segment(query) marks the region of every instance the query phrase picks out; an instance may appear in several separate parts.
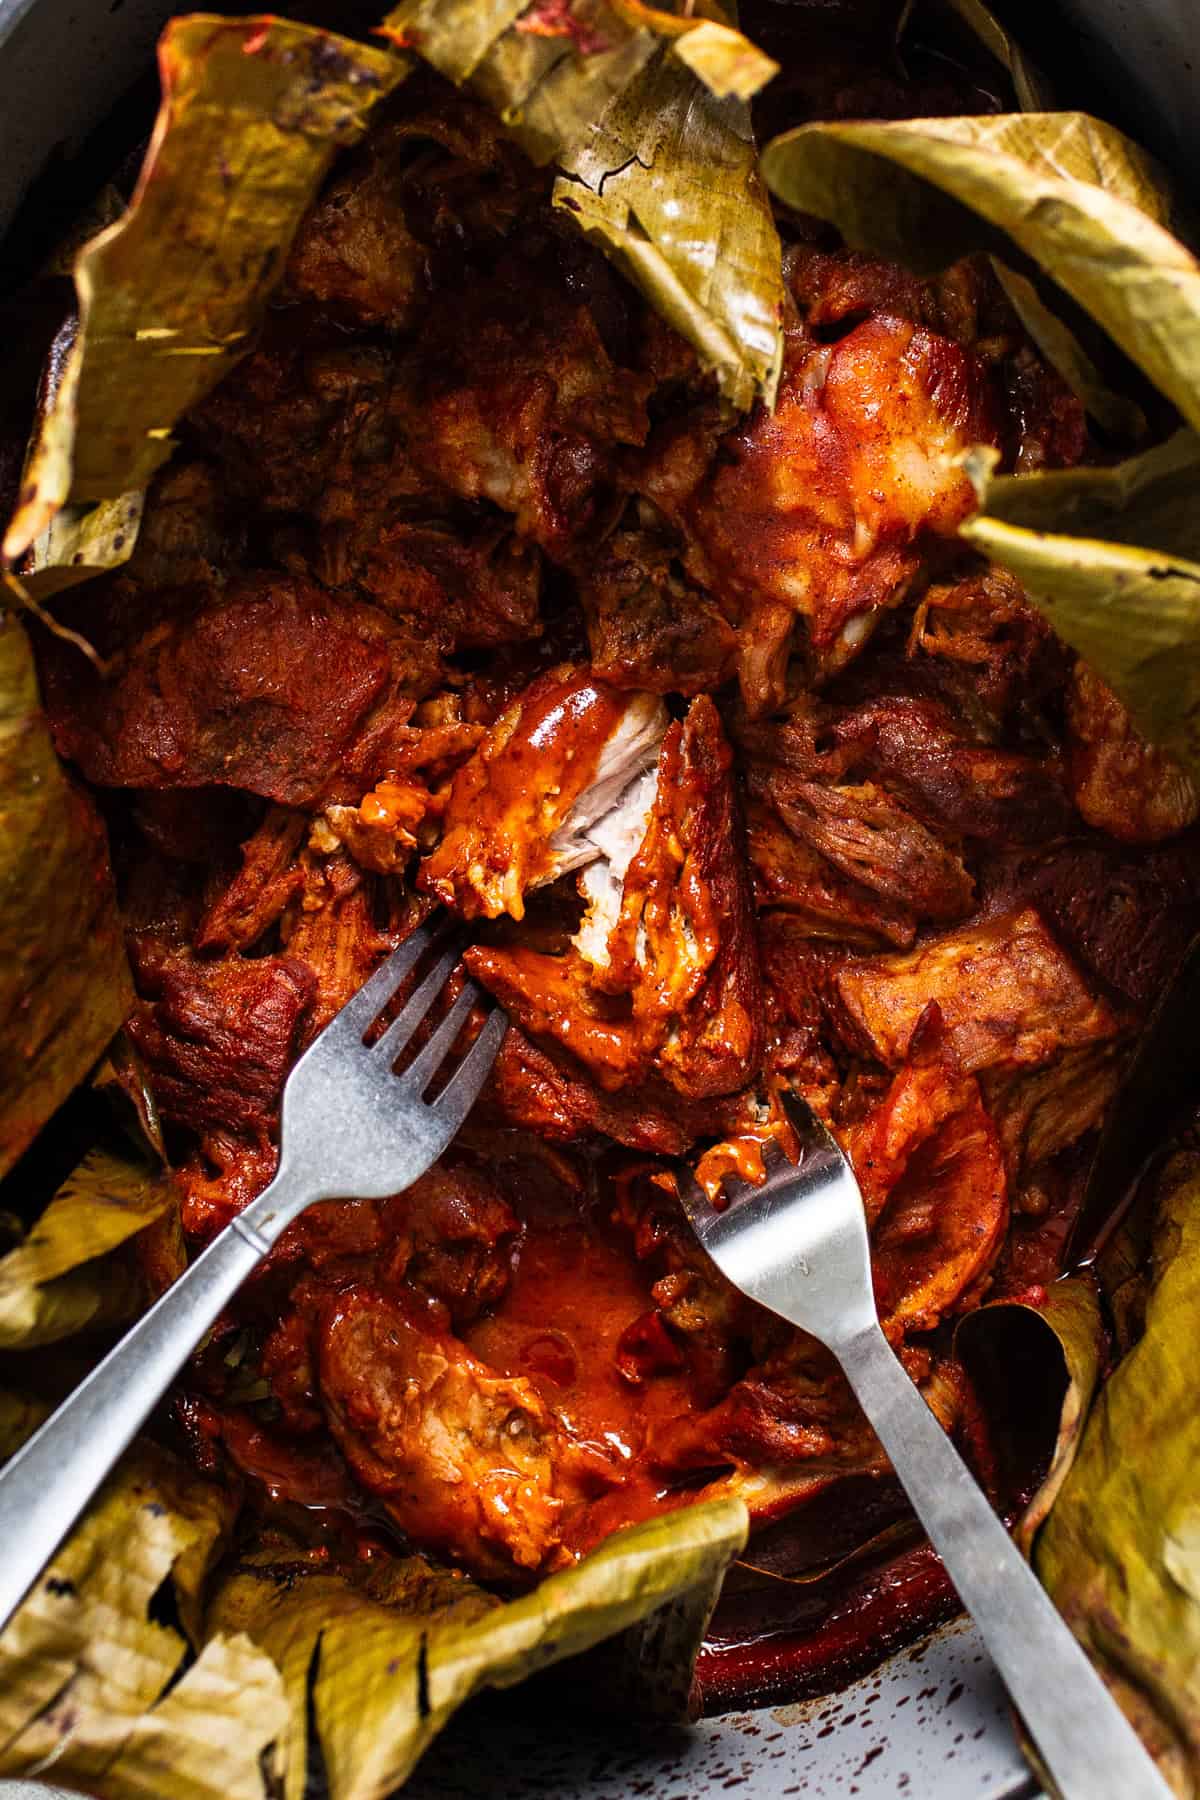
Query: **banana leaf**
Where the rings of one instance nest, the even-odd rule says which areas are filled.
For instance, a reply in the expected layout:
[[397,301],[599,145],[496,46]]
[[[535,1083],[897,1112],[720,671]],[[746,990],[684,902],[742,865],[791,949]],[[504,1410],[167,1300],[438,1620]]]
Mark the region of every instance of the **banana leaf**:
[[1048,110],[1053,104],[1054,97],[1050,85],[1036,63],[981,0],[940,0],[944,10],[959,19],[972,35],[1002,67],[1010,78],[1018,105],[1023,112]]
[[[992,257],[993,270],[1026,331],[1047,362],[1059,372],[1095,420],[1111,437],[1135,443],[1146,434],[1146,418],[1138,403],[1113,389],[1106,381],[1078,337],[1045,300],[1034,281]],[[1054,107],[1054,92],[1036,64],[980,0],[941,0],[941,5],[959,20],[1007,73],[1021,112],[1046,112]]]
[[65,507],[54,516],[23,559],[20,576],[7,571],[7,582],[16,598],[39,614],[44,623],[52,623],[41,610],[41,603],[82,582],[119,568],[128,560],[135,545],[145,505],[145,490],[137,489],[110,500]]
[[1154,1234],[1143,1334],[1102,1388],[1082,1437],[1078,1455],[1037,1542],[1034,1562],[1046,1586],[1160,1764],[1175,1792],[1189,1796],[1200,1791],[1200,1511],[1197,1506],[1196,1471],[1200,1463],[1200,1409],[1196,1409],[1194,1347],[1200,1328],[1200,1158],[1193,1153],[1175,1157],[1164,1177]]
[[0,1259],[0,1349],[24,1349],[55,1342],[87,1330],[122,1323],[136,1316],[148,1297],[140,1266],[114,1254],[132,1238],[172,1212],[174,1200],[170,1178],[160,1164],[97,1146],[63,1184],[22,1242]]
[[735,97],[720,99],[702,90],[666,51],[660,51],[561,160],[564,173],[555,186],[554,204],[571,212],[580,228],[609,253],[716,372],[721,389],[733,405],[744,409],[759,393],[772,405],[783,355],[780,328],[783,300],[779,241],[759,174],[747,106]]
[[407,0],[388,15],[383,30],[457,82],[468,82],[493,108],[536,163],[556,162],[563,170],[554,199],[607,252],[715,372],[722,391],[735,407],[746,408],[759,396],[773,404],[781,360],[782,281],[778,238],[760,179],[746,101],[776,72],[776,65],[722,20],[654,9],[634,0],[576,0],[570,14],[576,37],[539,34],[521,0],[476,5],[467,0]]
[[811,124],[777,138],[763,153],[767,183],[785,202],[835,223],[851,245],[903,261],[922,274],[933,274],[969,252],[987,252],[1021,277],[1043,272],[1092,318],[1191,424],[1200,423],[1200,263],[1170,230],[1171,206],[1161,174],[1146,153],[1112,127],[1083,113],[1050,112],[885,122]]
[[[1096,1288],[1087,1278],[1071,1277],[1053,1284],[1040,1307],[1017,1301],[998,1301],[963,1317],[955,1332],[955,1349],[974,1380],[996,1432],[1003,1433],[1005,1412],[1017,1408],[1026,1415],[1020,1423],[1037,1433],[1041,1420],[1029,1417],[1032,1390],[1015,1371],[1025,1368],[1036,1371],[1053,1417],[1044,1469],[1014,1528],[1013,1537],[1027,1556],[1073,1465],[1088,1412],[1103,1371],[1106,1341]],[[1049,1372],[1058,1369],[1057,1384]]]
[[619,95],[665,42],[669,53],[719,99],[731,94],[747,101],[776,74],[779,67],[726,21],[718,6],[657,8],[636,0],[574,0],[570,5],[528,4],[528,0],[404,0],[387,15],[379,31],[399,47],[416,53],[457,84],[468,83],[495,109],[535,163],[549,163],[581,138],[609,99]]
[[37,1395],[0,1389],[0,1464],[8,1460],[44,1421],[51,1409],[51,1404]]
[[[285,20],[194,15],[168,24],[158,51],[164,96],[137,190],[123,218],[91,240],[74,263],[80,322],[30,453],[17,510],[4,539],[2,556],[11,566],[39,539],[66,503],[128,500],[172,454],[172,430],[185,411],[216,385],[245,349],[284,262],[295,230],[336,150],[362,134],[371,107],[402,79],[408,65],[393,54]],[[34,556],[35,574],[45,574],[53,556],[84,554],[103,567],[95,540],[103,539],[105,556],[120,556],[110,512],[74,518],[61,531],[87,539],[70,549],[45,546]]]
[[747,1516],[741,1502],[729,1500],[688,1507],[611,1536],[579,1565],[555,1574],[524,1598],[502,1604],[463,1579],[413,1558],[393,1570],[388,1591],[364,1592],[333,1574],[261,1552],[234,1570],[217,1595],[208,1620],[209,1630],[245,1632],[269,1654],[281,1672],[289,1700],[285,1794],[291,1800],[303,1795],[310,1723],[318,1741],[332,1800],[383,1800],[404,1782],[420,1756],[457,1708],[484,1687],[506,1687],[633,1627],[621,1646],[623,1667],[643,1679],[652,1668],[658,1680],[686,1681],[724,1569],[746,1540]]
[[[687,1674],[724,1568],[746,1539],[747,1513],[736,1500],[689,1507],[614,1536],[580,1564],[545,1581],[533,1594],[506,1604],[416,1557],[397,1562],[359,1588],[295,1551],[258,1550],[222,1579],[201,1627],[200,1600],[229,1537],[236,1503],[227,1491],[188,1472],[162,1452],[145,1445],[133,1452],[0,1637],[0,1775],[44,1774],[112,1800],[168,1792],[194,1800],[261,1800],[278,1785],[289,1799],[305,1792],[310,1717],[333,1800],[390,1796],[458,1706],[484,1686],[508,1686],[617,1632],[638,1631],[641,1675],[662,1660]],[[162,1621],[164,1580],[189,1636]]]
[[1192,772],[1200,771],[1200,439],[1192,431],[1180,431],[1166,443],[1113,467],[1049,472],[1030,477],[993,477],[994,456],[977,452],[967,463],[983,510],[961,528],[964,538],[1016,575],[1056,629],[1115,688],[1143,733],[1170,748]]
[[164,1454],[145,1445],[131,1454],[0,1636],[0,1772],[9,1775],[49,1774],[55,1781],[115,1797],[170,1792],[206,1800],[258,1800],[264,1791],[258,1758],[282,1731],[285,1713],[279,1673],[247,1639],[214,1637],[173,1687],[189,1650],[186,1638],[159,1618],[163,1583],[168,1583],[182,1617],[192,1612],[203,1581],[226,1543],[236,1504],[230,1495],[189,1475]]
[[72,784],[57,761],[39,702],[30,643],[17,619],[0,615],[0,1134],[0,1174],[6,1171],[101,1055],[128,1012],[132,991],[115,902],[104,834],[91,802]]

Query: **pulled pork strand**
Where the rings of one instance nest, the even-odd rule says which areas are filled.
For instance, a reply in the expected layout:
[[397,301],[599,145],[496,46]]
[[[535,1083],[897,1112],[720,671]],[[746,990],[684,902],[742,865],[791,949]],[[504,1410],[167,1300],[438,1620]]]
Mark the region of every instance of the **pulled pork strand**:
[[[1200,920],[1200,840],[1194,787],[1055,636],[1012,578],[966,551],[954,534],[973,501],[958,453],[986,442],[1009,470],[1068,465],[1092,453],[1084,410],[1029,342],[983,257],[925,281],[785,218],[786,358],[778,405],[730,420],[697,356],[551,205],[552,174],[529,167],[482,105],[415,71],[362,144],[341,158],[302,225],[256,346],[181,426],[179,456],[153,483],[134,559],[62,606],[104,655],[106,678],[60,640],[39,639],[43,693],[59,749],[108,808],[138,997],[128,1030],[162,1117],[189,1244],[197,1249],[269,1180],[277,1162],[280,1091],[295,1057],[384,955],[439,903],[470,924],[465,966],[509,1010],[510,1028],[483,1096],[450,1155],[402,1196],[316,1207],[291,1229],[182,1382],[183,1404],[266,1503],[378,1508],[408,1540],[508,1592],[571,1560],[616,1527],[699,1492],[741,1492],[761,1523],[830,1493],[877,1491],[887,1463],[828,1352],[733,1290],[699,1248],[674,1194],[673,1161],[686,1157],[714,1196],[730,1173],[757,1180],[766,1139],[790,1145],[781,1092],[801,1091],[848,1148],[864,1194],[883,1326],[948,1430],[961,1418],[952,1321],[985,1298],[1053,1277],[1094,1137],[1149,1008]],[[847,75],[829,103],[905,110],[901,84]],[[787,92],[820,104],[825,74],[800,70]]]

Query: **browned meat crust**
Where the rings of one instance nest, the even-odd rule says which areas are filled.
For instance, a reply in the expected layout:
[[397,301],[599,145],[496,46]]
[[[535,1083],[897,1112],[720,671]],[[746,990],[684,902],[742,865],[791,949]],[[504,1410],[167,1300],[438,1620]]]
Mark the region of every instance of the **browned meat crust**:
[[[230,1456],[274,1493],[348,1507],[366,1489],[414,1541],[503,1586],[529,1580],[697,1483],[734,1484],[766,1514],[793,1505],[836,1473],[879,1474],[882,1455],[828,1354],[736,1294],[697,1248],[674,1197],[669,1159],[688,1156],[711,1191],[731,1169],[754,1180],[767,1136],[790,1143],[779,1091],[801,1090],[847,1144],[864,1190],[883,1323],[948,1428],[961,1387],[949,1348],[953,1317],[991,1293],[1023,1291],[1054,1276],[1082,1165],[1141,1022],[1200,918],[1200,836],[1193,787],[1055,637],[1012,579],[966,554],[954,534],[972,499],[955,453],[986,441],[1010,469],[1069,465],[1091,451],[1082,408],[1030,345],[982,259],[926,283],[786,220],[787,359],[778,408],[730,421],[694,354],[548,206],[548,176],[527,167],[484,110],[431,79],[412,77],[365,144],[339,164],[296,239],[283,293],[254,350],[184,425],[180,455],[154,485],[136,557],[76,608],[109,665],[103,678],[62,642],[41,649],[46,700],[60,749],[109,806],[140,998],[129,1027],[165,1121],[189,1239],[199,1245],[261,1189],[276,1167],[279,1097],[290,1063],[379,961],[437,902],[472,922],[468,965],[514,1020],[483,1099],[451,1158],[392,1200],[326,1203],[299,1222],[237,1305],[239,1377],[210,1357],[196,1375]],[[905,86],[823,55],[779,89],[803,107],[903,111]]]

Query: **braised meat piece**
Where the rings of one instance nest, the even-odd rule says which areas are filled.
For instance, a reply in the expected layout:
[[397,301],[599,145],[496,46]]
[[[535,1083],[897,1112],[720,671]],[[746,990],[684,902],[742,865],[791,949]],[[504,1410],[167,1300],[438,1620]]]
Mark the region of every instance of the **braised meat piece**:
[[434,634],[444,653],[525,641],[540,635],[541,560],[535,548],[486,518],[469,530],[450,521],[401,518],[374,531],[357,529],[346,550],[361,583],[380,606]]
[[1200,798],[1191,779],[1168,752],[1149,745],[1136,730],[1125,708],[1102,680],[1082,662],[1076,665],[1070,696],[1069,717],[1072,741],[1070,768],[1075,803],[1087,823],[1118,840],[1131,843],[1153,843],[1172,837],[1194,824],[1200,812]]
[[783,908],[812,936],[866,949],[889,944],[906,949],[914,942],[916,917],[905,905],[893,902],[842,872],[790,830],[769,802],[751,799],[747,807],[748,851],[753,869],[755,901],[760,910]]
[[730,751],[713,702],[703,696],[693,701],[682,724],[673,727],[664,741],[655,797],[644,840],[625,873],[620,910],[600,966],[606,990],[631,993],[635,1014],[666,1034],[656,1060],[668,1080],[687,1099],[702,1100],[737,1091],[751,1079],[762,1053],[761,989],[742,826],[733,783]]
[[193,942],[200,951],[248,950],[278,919],[303,886],[303,873],[297,855],[308,826],[304,812],[273,805],[254,834],[241,847],[241,868],[209,903],[196,928]]
[[207,586],[227,568],[236,564],[244,550],[245,524],[210,464],[198,460],[169,464],[154,479],[132,555],[124,571],[131,578],[152,587],[169,589],[194,585]]
[[620,687],[690,694],[719,689],[735,670],[738,636],[709,594],[686,579],[673,544],[645,533],[626,530],[614,535],[580,578],[581,599],[587,614],[592,666],[595,674]]
[[983,1080],[989,1109],[995,1123],[1013,1181],[1053,1159],[1101,1123],[1121,1077],[1126,1046],[1120,1039],[1110,1039],[1069,1050],[1045,1066],[1013,1075],[1003,1073]]
[[852,1030],[878,1060],[895,1069],[905,1060],[920,1018],[932,1001],[939,1007],[950,1046],[965,1070],[1029,1067],[1049,1061],[1061,1052],[1113,1036],[1120,1026],[1107,1002],[1093,991],[1032,908],[948,933],[907,954],[848,960],[833,977],[833,989]]
[[336,1443],[363,1487],[380,1496],[400,1527],[418,1542],[452,1558],[485,1580],[537,1573],[566,1559],[560,1548],[561,1495],[556,1492],[555,1457],[566,1447],[562,1428],[528,1380],[500,1376],[469,1354],[465,1346],[370,1288],[356,1288],[330,1301],[320,1322],[318,1360],[319,1390]]
[[1034,842],[1070,831],[1073,823],[1060,760],[1053,753],[1041,756],[1005,750],[979,741],[941,700],[889,695],[865,703],[829,720],[827,728],[843,757],[868,770],[930,828],[967,839],[1006,843]]
[[923,659],[944,691],[951,693],[964,716],[974,720],[978,733],[996,735],[1043,699],[1060,693],[1068,665],[1063,649],[1012,576],[1000,568],[973,570],[956,581],[933,584],[926,592],[915,610],[909,640],[910,655]]
[[996,317],[1000,291],[983,258],[964,259],[931,279],[921,279],[905,267],[853,251],[800,242],[789,245],[784,254],[784,275],[801,320],[814,332],[831,327],[847,327],[872,314],[904,319],[973,349],[981,338],[990,339],[1003,321]]
[[557,1055],[512,1023],[506,1035],[485,1094],[508,1122],[547,1138],[567,1142],[599,1136],[640,1151],[668,1155],[683,1154],[712,1127],[712,1112],[681,1108],[679,1097],[665,1082],[652,1079],[607,1094],[574,1057]]
[[1173,843],[1132,849],[1094,835],[1031,851],[1005,850],[989,858],[981,883],[983,910],[989,917],[1029,903],[1037,907],[1061,943],[1106,989],[1131,1001],[1141,1015],[1157,998],[1172,979],[1197,927],[1196,907],[1200,901],[1200,840],[1193,830]]
[[386,401],[392,364],[385,352],[368,345],[303,338],[286,313],[270,317],[261,342],[192,415],[192,429],[223,474],[226,487],[244,506],[269,515],[299,515],[316,510],[340,473],[344,482],[350,470],[377,465],[391,447],[386,428]]
[[905,318],[971,350],[988,366],[1000,442],[1008,465],[1021,472],[1074,465],[1084,456],[1089,441],[1084,406],[1060,375],[1031,348],[1011,304],[985,257],[969,257],[925,281],[896,265],[843,249],[834,250],[801,243],[785,251],[785,276],[802,320],[818,334],[871,315]]
[[371,134],[357,163],[340,169],[308,212],[291,249],[285,279],[291,293],[324,306],[333,316],[350,325],[380,325],[396,332],[414,325],[428,296],[428,253],[408,229],[402,202],[402,158],[409,145],[404,137],[397,143],[394,132]]
[[521,1224],[494,1181],[469,1165],[448,1160],[438,1163],[406,1191],[383,1204],[393,1280],[400,1276],[443,1304],[456,1328],[502,1302],[510,1281],[512,1256],[519,1238]]
[[233,957],[202,964],[188,957],[172,953],[142,958],[138,984],[149,997],[140,1002],[127,1027],[148,1070],[159,1108],[167,1118],[197,1130],[229,1131],[260,1140],[274,1131],[283,1083],[298,1046],[301,1028],[313,999],[315,983],[307,966],[291,957],[266,957],[248,960]]
[[640,846],[615,877],[612,862],[590,864],[580,881],[591,908],[571,953],[557,957],[530,949],[474,946],[465,963],[533,1037],[551,1038],[581,1062],[601,1087],[612,1090],[637,1082],[653,1068],[689,1101],[713,1098],[745,1087],[759,1065],[762,1043],[761,996],[749,892],[740,847],[740,828],[730,775],[730,754],[713,702],[702,697],[665,733],[654,794]]
[[853,881],[876,892],[883,902],[905,908],[913,918],[944,922],[966,916],[973,906],[974,884],[960,857],[883,789],[868,781],[853,785],[825,786],[779,772],[755,784],[791,833]]
[[600,856],[590,834],[657,750],[667,721],[661,702],[648,695],[623,693],[594,678],[587,670],[558,667],[538,678],[503,715],[455,779],[446,810],[443,841],[421,869],[421,888],[469,916],[524,916],[524,892]]
[[314,1037],[361,986],[381,958],[397,944],[411,925],[398,902],[390,919],[385,902],[396,895],[379,896],[369,877],[365,878],[350,858],[337,851],[326,858],[308,852],[300,861],[301,884],[298,896],[282,922],[281,936],[289,956],[303,962],[313,975],[314,991],[307,1036]]
[[848,1134],[847,1147],[858,1175],[871,1228],[872,1267],[881,1322],[890,1336],[931,1329],[949,1312],[968,1304],[974,1291],[979,1289],[1002,1245],[1008,1221],[1008,1197],[1005,1165],[996,1128],[983,1104],[978,1082],[960,1074],[953,1052],[917,1045],[913,1061],[900,1070],[885,1096]]
[[213,783],[239,787],[289,806],[310,804],[342,783],[361,791],[371,783],[369,768],[386,764],[391,743],[414,709],[408,690],[427,687],[436,669],[419,643],[401,634],[385,615],[363,604],[341,601],[305,582],[263,576],[223,593],[209,592],[129,642],[106,680],[74,653],[48,662],[47,702],[59,749],[99,786],[196,787]]
[[393,333],[409,330],[419,321],[436,284],[447,247],[483,252],[502,241],[523,208],[545,185],[505,136],[491,110],[463,94],[448,102],[433,83],[414,72],[359,149],[341,160],[302,223],[289,258],[285,280],[288,296],[317,304],[346,328],[380,326]]
[[544,268],[558,261],[553,243],[540,258],[528,254],[502,262],[487,284],[466,284],[456,295],[446,295],[419,347],[399,371],[390,399],[391,420],[416,465],[451,493],[466,501],[487,500],[515,518],[518,532],[540,544],[557,561],[610,521],[619,447],[643,443],[649,429],[645,406],[651,378],[613,361],[590,306],[577,300],[565,282],[545,279]]
[[756,644],[755,681],[744,658],[741,687],[750,711],[759,712],[782,698],[784,671],[795,615],[805,615],[815,651],[841,659],[864,641],[872,613],[898,603],[919,567],[922,536],[950,536],[973,507],[973,490],[952,459],[960,450],[995,438],[982,364],[955,344],[901,319],[878,317],[865,321],[832,346],[803,342],[793,347],[774,413],[756,412],[747,426],[722,442],[720,460],[687,509],[696,548],[691,560],[699,576],[738,614],[745,638]]

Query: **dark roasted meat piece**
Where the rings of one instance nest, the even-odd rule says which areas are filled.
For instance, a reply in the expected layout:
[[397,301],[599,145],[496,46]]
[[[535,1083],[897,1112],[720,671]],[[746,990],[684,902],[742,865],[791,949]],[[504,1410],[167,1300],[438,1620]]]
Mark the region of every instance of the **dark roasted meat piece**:
[[[238,1297],[193,1371],[192,1437],[213,1468],[225,1454],[262,1507],[320,1508],[303,1526],[326,1556],[367,1518],[508,1593],[567,1563],[620,1525],[698,1494],[742,1493],[762,1521],[839,1492],[882,1492],[888,1464],[829,1352],[734,1290],[699,1248],[677,1199],[679,1159],[715,1200],[729,1176],[758,1180],[768,1142],[794,1150],[786,1093],[803,1094],[848,1150],[863,1190],[883,1327],[947,1430],[973,1416],[950,1340],[963,1312],[1054,1279],[1091,1150],[1149,1011],[1200,925],[1200,805],[1193,783],[1056,634],[1016,581],[957,536],[975,498],[960,453],[989,444],[1009,472],[1097,458],[1082,405],[1035,348],[985,255],[928,278],[844,247],[817,221],[783,214],[786,356],[777,407],[731,416],[704,361],[552,203],[554,170],[532,168],[484,103],[414,69],[360,144],[339,158],[294,239],[283,284],[246,355],[180,426],[178,454],[153,482],[130,563],[55,603],[100,659],[36,627],[45,703],[61,753],[102,793],[138,994],[127,1032],[159,1110],[189,1247],[207,1243],[275,1174],[281,1089],[296,1058],[395,946],[441,906],[463,925],[464,968],[505,1007],[511,1024],[480,1102],[448,1155],[402,1194],[310,1208]],[[914,83],[900,77],[883,4],[838,1],[803,13],[805,53],[764,98],[827,119],[999,104],[952,70]]]
[[426,688],[436,667],[418,644],[373,607],[334,598],[312,584],[264,576],[229,591],[204,594],[126,644],[108,678],[101,678],[76,654],[51,661],[46,698],[60,751],[102,786],[166,787],[235,786],[289,806],[311,804],[343,784],[362,792],[385,766],[396,735],[414,711],[410,690]]
[[357,1288],[329,1302],[320,1325],[318,1359],[319,1390],[335,1439],[362,1486],[379,1495],[398,1524],[417,1541],[452,1557],[485,1579],[534,1574],[562,1560],[558,1524],[563,1501],[555,1491],[555,1453],[563,1447],[562,1429],[529,1381],[499,1375],[471,1355],[465,1346],[372,1290]]

